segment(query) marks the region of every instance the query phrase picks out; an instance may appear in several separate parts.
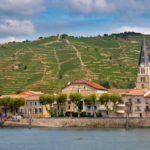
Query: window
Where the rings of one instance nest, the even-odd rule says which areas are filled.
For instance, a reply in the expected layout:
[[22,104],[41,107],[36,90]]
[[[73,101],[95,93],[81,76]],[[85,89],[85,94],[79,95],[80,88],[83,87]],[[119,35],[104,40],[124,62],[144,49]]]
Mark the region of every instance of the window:
[[19,108],[17,108],[16,111],[16,113],[19,113]]
[[142,84],[142,89],[144,89],[144,84]]
[[140,107],[138,106],[136,107],[135,108],[136,111],[140,111]]
[[140,99],[137,99],[136,102],[139,103],[140,103]]
[[25,112],[26,113],[28,113],[28,109],[26,107]]
[[70,87],[70,90],[72,90],[72,87]]
[[57,114],[59,115],[59,111]]
[[39,107],[39,113],[42,113],[43,112],[41,107],[40,109]]
[[70,106],[68,106],[68,109],[70,109]]
[[59,110],[59,106],[57,106],[57,110]]
[[88,113],[88,115],[91,115],[91,113]]
[[91,106],[87,106],[87,109],[90,110],[91,110]]
[[131,110],[131,107],[129,107],[129,110]]
[[23,112],[23,109],[21,109],[21,112]]
[[28,106],[28,102],[26,102],[26,106]]
[[146,113],[147,118],[149,115],[149,113]]
[[86,87],[86,90],[88,90],[88,87]]
[[145,78],[143,76],[143,82],[145,82]]
[[35,106],[37,106],[37,102],[35,102]]
[[97,109],[97,106],[94,106],[94,109]]
[[28,102],[28,106],[30,106],[30,102]]
[[142,83],[143,79],[141,76],[141,81]]
[[131,103],[131,99],[129,99],[129,103]]
[[35,108],[35,113],[37,113],[37,108]]
[[68,101],[68,104],[71,104],[71,101]]
[[33,107],[33,112],[34,114],[35,110]]
[[35,104],[36,103],[32,102],[32,106],[35,106]]
[[32,106],[32,102],[30,102],[30,106]]
[[79,89],[78,87],[78,93],[82,92],[81,91],[80,87]]
[[30,110],[30,113],[32,113],[32,107]]
[[149,109],[147,105],[146,108],[147,109]]
[[148,99],[146,99],[146,104],[148,104]]

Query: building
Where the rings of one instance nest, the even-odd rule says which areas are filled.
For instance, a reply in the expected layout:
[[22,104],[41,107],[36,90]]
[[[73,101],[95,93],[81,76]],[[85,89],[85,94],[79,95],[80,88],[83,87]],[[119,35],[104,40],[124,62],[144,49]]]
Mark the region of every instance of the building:
[[[68,113],[71,117],[72,115],[72,113],[77,111],[74,104],[70,101],[69,97],[70,93],[82,93],[80,94],[84,97],[91,94],[95,93],[97,97],[97,100],[94,106],[93,105],[93,109],[91,106],[87,106],[85,105],[83,99],[81,102],[80,110],[82,111],[86,111],[87,115],[93,115],[94,111],[94,108],[98,114],[98,112],[100,107],[99,96],[103,93],[107,93],[107,89],[102,86],[100,86],[100,85],[90,81],[84,80],[75,80],[77,81],[70,83],[69,81],[66,86],[62,88],[62,93],[63,93],[67,94],[68,98],[68,102],[66,104],[66,113]],[[57,113],[60,114],[60,108],[61,107],[57,106],[54,106],[57,108],[59,108],[59,109],[57,109]]]
[[137,89],[143,89],[147,88],[150,89],[150,65],[148,61],[148,58],[146,45],[144,36],[143,35],[143,40],[141,48],[140,56],[138,66],[138,72],[136,86]]
[[[27,117],[29,114],[29,112],[32,117],[49,117],[49,113],[46,110],[45,106],[41,105],[39,102],[39,96],[44,93],[38,92],[28,91],[30,92],[24,92],[17,95],[4,95],[0,97],[0,99],[4,98],[5,97],[18,98],[22,97],[23,99],[24,97],[26,101],[26,105],[16,109],[16,115],[21,114],[25,117]],[[10,116],[12,115],[9,109],[10,108],[2,107],[1,108],[1,114],[3,115]]]
[[144,100],[145,106],[144,113],[144,117],[150,117],[150,90],[146,95],[145,93]]

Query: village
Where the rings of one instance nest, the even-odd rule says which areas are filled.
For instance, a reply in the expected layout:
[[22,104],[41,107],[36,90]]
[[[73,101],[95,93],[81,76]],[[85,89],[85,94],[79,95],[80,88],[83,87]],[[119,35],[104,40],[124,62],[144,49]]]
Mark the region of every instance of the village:
[[[150,65],[148,61],[147,50],[144,35],[138,64],[137,80],[135,89],[107,89],[104,87],[91,81],[84,80],[80,79],[73,82],[68,82],[65,87],[62,87],[62,94],[58,95],[54,93],[50,95],[39,92],[29,91],[25,92],[15,95],[2,95],[0,98],[0,113],[2,117],[9,117],[13,115],[17,116],[20,115],[23,117],[28,117],[29,115],[32,117],[127,117],[125,116],[134,117],[150,117],[150,90],[149,92],[150,86]],[[19,101],[21,97],[25,100],[18,108],[17,106],[12,108],[10,104],[5,104],[10,102],[11,99]]]

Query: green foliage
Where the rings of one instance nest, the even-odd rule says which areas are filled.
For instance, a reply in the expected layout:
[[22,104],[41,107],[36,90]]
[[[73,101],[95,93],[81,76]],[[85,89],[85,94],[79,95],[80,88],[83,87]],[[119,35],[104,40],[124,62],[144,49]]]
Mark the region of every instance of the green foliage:
[[[121,95],[114,93],[110,94],[106,93],[104,93],[100,95],[99,99],[101,103],[101,104],[105,106],[109,113],[109,114],[112,113],[118,103],[122,103],[123,102],[123,98],[122,95]],[[113,108],[109,108],[108,102],[111,102],[113,104],[112,107]]]
[[92,106],[93,106],[93,105],[96,101],[96,94],[89,94],[91,95],[87,95],[84,99],[85,105]]
[[15,113],[16,108],[18,108],[25,105],[26,102],[24,98],[16,98],[4,97],[6,98],[2,98],[0,101],[0,106],[8,107],[10,109],[11,113]]
[[80,93],[70,93],[70,96],[69,97],[71,101],[72,102],[78,107],[79,107],[81,102],[82,96]]
[[53,107],[51,107],[50,112],[52,116],[53,114]]
[[104,93],[100,95],[99,99],[101,103],[101,104],[106,106],[110,99],[110,94],[106,93]]
[[67,101],[67,94],[63,94],[63,93],[59,95],[60,96],[56,98],[57,104],[62,105],[64,105]]
[[[50,106],[54,103],[54,102],[56,99],[54,95],[40,95],[39,98],[39,102],[46,107],[47,112],[51,115],[52,113],[53,115],[53,107]],[[47,105],[49,105],[49,109],[48,110]]]
[[98,51],[98,47],[95,47],[94,50],[97,51]]
[[54,110],[54,115],[56,118],[56,107]]
[[22,90],[18,90],[17,89],[16,94],[19,94],[23,92]]
[[109,89],[110,87],[110,85],[108,81],[103,80],[99,82],[100,85],[104,87]]
[[63,107],[61,107],[61,114],[63,114]]
[[24,70],[28,69],[27,68],[26,64],[24,67]]
[[73,113],[72,114],[73,117],[78,117],[78,112],[75,112]]

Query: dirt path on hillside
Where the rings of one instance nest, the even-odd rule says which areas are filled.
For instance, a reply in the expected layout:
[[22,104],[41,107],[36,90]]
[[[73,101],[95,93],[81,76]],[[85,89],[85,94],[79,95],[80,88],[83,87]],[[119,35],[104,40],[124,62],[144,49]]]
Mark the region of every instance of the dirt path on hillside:
[[66,41],[69,45],[73,47],[73,48],[77,53],[77,57],[80,59],[81,65],[84,65],[83,60],[82,62],[81,54],[73,44],[72,46],[68,40],[67,38]]
[[56,83],[56,79],[60,71],[60,66],[61,66],[59,62],[59,57],[57,55],[55,47],[54,49],[54,54],[58,64],[58,70],[56,76],[55,74],[54,86]]
[[44,63],[40,57],[30,48],[28,47],[29,50],[39,59],[42,64],[44,64],[44,71],[43,76],[41,81],[43,82],[43,80],[46,74],[46,63]]

